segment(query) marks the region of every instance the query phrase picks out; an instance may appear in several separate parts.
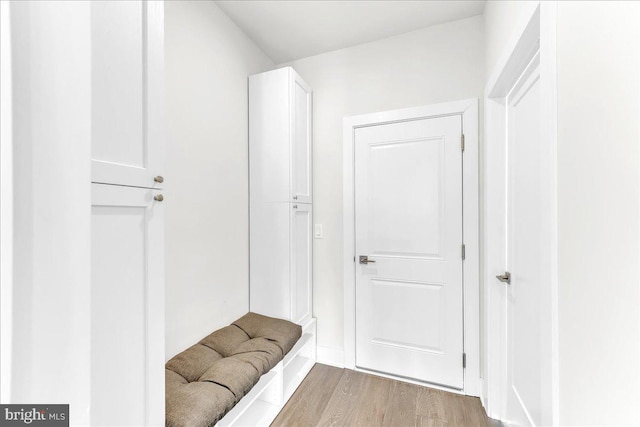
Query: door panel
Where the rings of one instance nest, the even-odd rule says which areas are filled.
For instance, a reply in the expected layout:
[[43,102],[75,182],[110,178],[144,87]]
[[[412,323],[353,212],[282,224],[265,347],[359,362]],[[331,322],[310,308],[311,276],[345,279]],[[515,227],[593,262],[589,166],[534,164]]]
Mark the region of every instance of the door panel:
[[144,110],[144,77],[143,72],[145,56],[143,40],[145,35],[143,26],[144,12],[143,2],[139,1],[116,2],[98,1],[91,4],[92,52],[92,79],[93,83],[92,94],[93,107],[92,114],[92,153],[94,158],[107,162],[141,168],[145,166],[145,152],[143,120]]
[[162,43],[163,35],[161,9],[163,5],[144,1],[91,1],[92,89],[92,182],[162,188],[161,184],[154,181],[153,177],[162,173],[157,168],[161,161],[159,143],[163,130],[159,125],[163,94],[161,89],[164,85],[161,77],[163,64]]
[[541,425],[542,391],[542,374],[541,297],[540,293],[546,272],[542,257],[546,251],[541,222],[544,214],[544,192],[542,188],[542,169],[540,143],[540,93],[538,59],[534,60],[524,73],[519,84],[508,97],[508,142],[507,243],[507,267],[512,277],[507,292],[507,394],[506,398],[507,420],[514,425]]
[[292,200],[301,203],[312,203],[312,186],[311,119],[311,89],[296,73],[292,71],[294,77],[292,82],[293,86],[292,115],[293,138],[292,157],[292,173],[293,177],[292,188]]
[[[369,237],[369,253],[373,255],[408,256],[427,258],[443,258],[442,238],[444,231],[443,198],[444,192],[444,138],[438,138],[371,144],[369,154],[369,167],[376,172],[370,175],[368,208],[371,233]],[[420,193],[420,197],[408,197],[406,196]],[[406,168],[408,173],[397,173]]]
[[356,366],[363,368],[459,388],[463,387],[462,261],[461,256],[462,232],[462,185],[461,116],[450,116],[374,126],[357,129],[355,136],[355,164],[356,256],[367,255],[372,263],[356,265]]
[[312,209],[310,204],[294,204],[292,207],[292,218],[291,222],[292,230],[291,236],[292,240],[291,251],[292,260],[291,299],[291,318],[294,323],[303,324],[311,318],[311,294],[312,272],[312,242],[311,238],[312,222]]
[[108,185],[92,184],[91,319],[91,424],[116,426],[156,424],[162,423],[164,402],[164,327],[163,244],[163,204],[152,199],[157,190]]
[[[444,354],[443,334],[444,314],[445,294],[443,285],[426,283],[392,280],[372,279],[372,313],[386,313],[386,316],[374,316],[372,342],[421,351],[426,351]],[[407,325],[429,325],[429,328],[408,328]],[[403,304],[389,306],[389,301],[402,300]]]

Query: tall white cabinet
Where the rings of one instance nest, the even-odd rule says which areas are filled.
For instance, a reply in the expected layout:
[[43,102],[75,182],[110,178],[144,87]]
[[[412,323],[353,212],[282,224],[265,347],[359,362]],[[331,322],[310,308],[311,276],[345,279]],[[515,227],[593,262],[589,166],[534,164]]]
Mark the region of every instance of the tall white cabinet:
[[92,140],[91,277],[91,380],[90,414],[91,426],[164,425],[164,246],[163,107],[164,101],[163,60],[163,2],[137,1],[115,2],[91,2],[91,77],[92,93],[91,104]]
[[312,159],[311,132],[312,90],[290,66],[249,77],[249,159],[250,181],[250,310],[265,315],[287,319],[303,326],[312,320]]

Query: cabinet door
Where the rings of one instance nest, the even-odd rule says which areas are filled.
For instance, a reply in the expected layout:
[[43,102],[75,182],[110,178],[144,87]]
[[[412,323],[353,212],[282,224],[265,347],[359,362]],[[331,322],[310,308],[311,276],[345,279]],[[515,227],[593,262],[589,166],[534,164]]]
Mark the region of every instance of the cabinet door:
[[293,204],[291,211],[291,280],[290,288],[291,308],[291,319],[294,323],[303,324],[311,318],[312,310],[312,242],[311,238],[312,222],[312,206],[309,204]]
[[164,203],[154,200],[158,190],[108,185],[92,184],[91,249],[91,426],[164,425],[164,223]]
[[91,1],[92,101],[92,182],[161,188],[162,184],[154,181],[154,177],[162,174],[161,168],[163,157],[161,138],[163,138],[162,115],[164,100],[163,61],[163,2],[132,1]]
[[292,164],[291,168],[292,172],[292,201],[300,203],[312,203],[312,97],[311,88],[292,70],[292,86],[291,94],[292,98],[291,102],[292,108],[292,154],[291,158]]

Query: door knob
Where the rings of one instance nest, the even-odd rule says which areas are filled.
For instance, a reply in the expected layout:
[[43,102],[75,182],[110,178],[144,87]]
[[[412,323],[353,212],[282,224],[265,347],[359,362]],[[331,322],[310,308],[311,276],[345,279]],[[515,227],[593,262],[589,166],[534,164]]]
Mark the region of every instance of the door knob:
[[510,273],[508,272],[506,272],[502,275],[497,275],[496,278],[501,282],[509,284],[511,283],[510,277]]
[[164,179],[162,176],[156,176],[155,178],[154,176],[154,181],[158,183],[163,183]]
[[164,198],[162,194],[157,194],[159,195],[155,195],[154,198],[155,201],[161,202],[165,199]]
[[377,261],[371,260],[369,260],[367,255],[360,255],[359,258],[359,263],[362,264],[374,263]]

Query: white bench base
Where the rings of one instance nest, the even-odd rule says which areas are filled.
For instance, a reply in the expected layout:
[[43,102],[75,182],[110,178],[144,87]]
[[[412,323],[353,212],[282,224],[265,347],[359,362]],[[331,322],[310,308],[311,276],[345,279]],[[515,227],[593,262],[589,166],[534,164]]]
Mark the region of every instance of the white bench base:
[[261,377],[259,381],[216,425],[220,427],[235,426],[269,426],[290,398],[314,365],[316,360],[316,319],[312,318],[308,323],[302,326],[302,336],[287,355],[272,369]]

